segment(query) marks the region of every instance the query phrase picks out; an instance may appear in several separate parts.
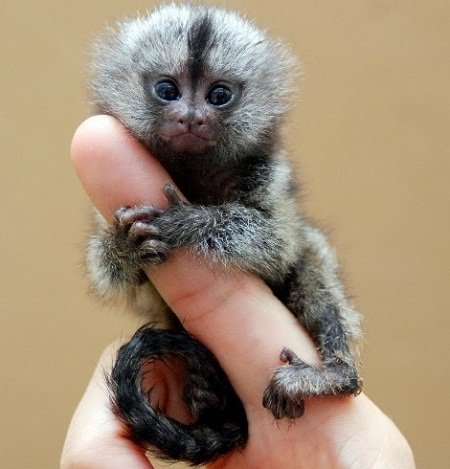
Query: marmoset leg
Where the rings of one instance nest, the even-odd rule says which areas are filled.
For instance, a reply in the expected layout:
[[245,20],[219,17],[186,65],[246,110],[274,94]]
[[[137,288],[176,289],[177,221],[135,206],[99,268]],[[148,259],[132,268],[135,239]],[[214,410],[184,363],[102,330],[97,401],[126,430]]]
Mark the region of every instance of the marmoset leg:
[[276,418],[295,418],[303,414],[303,398],[308,396],[327,395],[347,395],[356,394],[360,391],[362,384],[357,368],[359,348],[361,336],[359,315],[349,304],[338,276],[336,260],[322,232],[308,226],[305,231],[305,245],[295,270],[290,277],[285,300],[287,306],[305,327],[315,342],[322,356],[322,365],[317,368],[304,363],[292,350],[285,348],[281,353],[280,358],[285,364],[276,370],[264,394],[263,404],[272,411]]

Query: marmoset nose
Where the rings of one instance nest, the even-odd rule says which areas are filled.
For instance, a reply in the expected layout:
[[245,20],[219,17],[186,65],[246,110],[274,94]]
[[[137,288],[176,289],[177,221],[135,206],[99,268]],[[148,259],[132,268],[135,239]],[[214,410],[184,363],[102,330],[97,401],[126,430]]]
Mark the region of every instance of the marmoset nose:
[[197,111],[178,111],[172,116],[173,120],[178,126],[186,129],[186,131],[191,130],[201,130],[201,128],[207,124],[207,117],[201,113]]
[[195,130],[201,128],[204,124],[204,120],[203,118],[199,118],[188,116],[178,117],[177,123],[179,126],[186,127],[186,130]]
[[175,108],[171,109],[167,117],[167,125],[171,128],[171,132],[180,133],[191,133],[199,137],[215,141],[217,132],[216,127],[217,127],[215,118],[211,111],[204,107],[183,106],[181,102],[180,105]]

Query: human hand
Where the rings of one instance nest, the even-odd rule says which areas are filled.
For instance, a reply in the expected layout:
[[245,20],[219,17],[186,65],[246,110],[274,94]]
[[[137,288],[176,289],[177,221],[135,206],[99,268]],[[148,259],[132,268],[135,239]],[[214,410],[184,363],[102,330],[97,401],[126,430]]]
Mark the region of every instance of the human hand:
[[[363,469],[414,468],[414,463],[408,444],[393,423],[363,394],[357,397],[315,398],[307,400],[305,415],[294,422],[278,421],[261,405],[263,392],[274,369],[280,365],[278,358],[283,346],[290,346],[306,363],[317,364],[319,360],[315,349],[308,336],[293,317],[260,280],[241,272],[229,272],[225,275],[214,274],[205,266],[198,263],[188,252],[179,251],[163,264],[146,273],[167,302],[178,314],[183,326],[215,354],[244,404],[249,424],[249,440],[244,449],[229,454],[208,466],[213,469],[242,468],[354,468]],[[111,117],[95,116],[82,124],[75,135],[72,148],[74,166],[90,198],[106,219],[111,220],[113,212],[121,206],[149,202],[163,209],[167,202],[161,189],[170,178],[156,160]],[[120,468],[147,469],[153,467],[146,457],[143,450],[129,439],[125,428],[110,410],[108,393],[104,380],[104,371],[111,367],[117,347],[110,347],[104,354],[72,421],[66,440],[61,463],[61,468]],[[165,399],[167,412],[174,416],[181,415],[181,404],[177,400],[176,381],[168,379]]]

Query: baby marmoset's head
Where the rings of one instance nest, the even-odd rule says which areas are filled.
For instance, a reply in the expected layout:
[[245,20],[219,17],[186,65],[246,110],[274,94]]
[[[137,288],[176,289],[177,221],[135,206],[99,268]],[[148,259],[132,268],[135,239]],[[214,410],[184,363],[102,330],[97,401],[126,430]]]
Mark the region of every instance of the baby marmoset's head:
[[234,13],[210,7],[186,5],[167,5],[150,12],[147,16],[122,22],[114,29],[109,30],[95,42],[91,70],[91,95],[97,111],[115,116],[161,160],[187,155],[213,155],[217,162],[233,159],[265,146],[274,146],[280,121],[290,103],[293,60],[284,45],[270,39],[250,22]]

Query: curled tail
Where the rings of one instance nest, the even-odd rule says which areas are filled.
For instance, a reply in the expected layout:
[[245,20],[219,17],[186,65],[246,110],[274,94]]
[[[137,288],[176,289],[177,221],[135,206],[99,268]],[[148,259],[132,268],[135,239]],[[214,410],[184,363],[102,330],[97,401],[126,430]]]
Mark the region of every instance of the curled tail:
[[[203,464],[211,461],[235,448],[243,446],[247,440],[248,434],[247,418],[242,404],[216,359],[208,349],[183,330],[159,330],[146,326],[137,331],[133,338],[119,350],[117,360],[108,381],[114,410],[127,426],[133,439],[160,458],[176,461],[185,461],[194,465]],[[183,392],[183,399],[194,420],[193,424],[184,424],[170,417],[151,405],[149,397],[152,390],[148,392],[142,388],[146,365],[170,358],[183,359],[186,364],[186,373]]]

